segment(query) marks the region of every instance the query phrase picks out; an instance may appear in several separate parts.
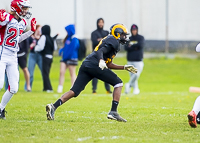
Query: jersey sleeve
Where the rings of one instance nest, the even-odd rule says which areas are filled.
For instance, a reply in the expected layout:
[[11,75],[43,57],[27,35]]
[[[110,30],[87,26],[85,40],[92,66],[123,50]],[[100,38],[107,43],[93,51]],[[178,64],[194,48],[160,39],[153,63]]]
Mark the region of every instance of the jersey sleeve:
[[15,17],[6,12],[3,13],[3,15],[7,18],[2,22],[0,22],[0,26],[4,26],[9,22],[13,19],[11,18],[13,18]]
[[20,43],[24,40],[31,36],[34,32],[33,32],[30,30],[26,32],[21,35],[19,39],[19,43]]

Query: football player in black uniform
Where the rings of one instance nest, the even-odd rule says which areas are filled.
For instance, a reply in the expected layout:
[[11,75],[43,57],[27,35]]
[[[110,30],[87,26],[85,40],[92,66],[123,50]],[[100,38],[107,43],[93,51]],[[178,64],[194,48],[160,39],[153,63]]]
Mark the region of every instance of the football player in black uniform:
[[47,118],[49,120],[54,120],[54,113],[57,108],[64,103],[73,97],[77,97],[80,93],[84,89],[88,82],[92,80],[93,78],[97,78],[103,81],[108,83],[114,87],[113,96],[113,98],[111,110],[108,114],[107,117],[109,119],[126,122],[127,120],[123,119],[117,112],[117,107],[119,103],[122,88],[123,84],[121,79],[113,72],[109,69],[115,69],[124,70],[124,69],[133,73],[137,73],[137,69],[132,65],[130,65],[120,66],[112,63],[112,60],[116,55],[119,51],[119,44],[126,44],[128,40],[126,37],[127,33],[127,31],[126,27],[122,24],[115,24],[109,29],[111,30],[110,35],[107,36],[102,39],[91,54],[86,57],[81,66],[76,80],[72,88],[67,92],[63,94],[61,98],[57,100],[54,104],[47,104],[46,106]]

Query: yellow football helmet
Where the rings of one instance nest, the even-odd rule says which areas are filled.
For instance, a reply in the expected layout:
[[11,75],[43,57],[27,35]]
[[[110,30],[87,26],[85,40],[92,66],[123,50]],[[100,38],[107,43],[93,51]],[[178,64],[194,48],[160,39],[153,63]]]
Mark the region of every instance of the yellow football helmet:
[[125,44],[130,40],[126,38],[126,35],[128,35],[127,28],[122,24],[113,24],[115,25],[111,26],[110,30],[110,34],[114,36],[115,38],[119,40],[121,44]]

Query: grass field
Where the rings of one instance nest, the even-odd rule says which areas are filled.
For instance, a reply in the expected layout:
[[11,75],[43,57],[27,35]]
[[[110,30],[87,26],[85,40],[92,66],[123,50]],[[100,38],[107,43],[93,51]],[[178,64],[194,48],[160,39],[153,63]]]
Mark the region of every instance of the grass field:
[[[7,113],[7,120],[0,120],[0,143],[29,142],[63,142],[67,143],[82,142],[111,142],[120,143],[125,142],[129,143],[136,142],[159,143],[170,142],[200,142],[199,138],[200,134],[200,128],[193,129],[188,125],[187,118],[187,114],[192,108],[194,102],[198,94],[188,92],[189,86],[199,86],[200,80],[199,72],[200,72],[199,59],[166,59],[162,58],[154,59],[144,59],[145,66],[139,82],[141,94],[137,95],[127,94],[129,95],[122,94],[118,110],[121,116],[129,121],[124,123],[109,120],[105,117],[110,109],[112,99],[110,94],[106,94],[103,83],[99,80],[98,89],[96,95],[91,94],[91,84],[90,82],[78,98],[74,99],[57,109],[54,121],[46,121],[45,104],[53,102],[62,95],[56,93],[59,75],[59,58],[54,58],[54,60],[51,72],[51,79],[54,90],[54,93],[46,93],[42,92],[42,82],[39,70],[36,67],[35,74],[35,78],[33,86],[33,91],[29,93],[23,91],[24,78],[20,69],[20,87],[19,91],[12,99],[6,107]],[[129,73],[125,71],[115,71],[125,84],[129,79]],[[69,74],[67,71],[64,87],[65,92],[70,89],[70,81]],[[125,58],[115,58],[114,63],[122,64],[126,64]],[[4,91],[0,91],[1,96]]]

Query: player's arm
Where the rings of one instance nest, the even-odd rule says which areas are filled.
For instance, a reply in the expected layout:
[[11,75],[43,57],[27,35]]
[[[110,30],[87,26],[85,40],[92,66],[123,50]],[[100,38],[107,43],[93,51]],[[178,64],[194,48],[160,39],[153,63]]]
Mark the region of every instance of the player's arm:
[[110,51],[111,49],[111,47],[107,46],[109,47],[103,47],[96,51],[94,52],[96,52],[96,56],[99,62],[99,67],[103,70],[105,68],[107,68],[107,66],[104,60],[103,59],[103,54],[104,54]]
[[113,63],[112,64],[112,60],[111,62],[107,63],[107,67],[110,69],[122,70],[126,70],[133,73],[137,73],[137,68],[136,68],[132,65],[127,65],[121,66],[123,65],[117,65]]
[[21,42],[29,37],[35,32],[36,28],[36,21],[34,17],[31,21],[31,30],[28,31],[22,34],[19,39],[19,43],[21,43]]
[[121,66],[123,65],[117,65],[113,63],[112,62],[112,61],[108,63],[107,66],[109,69],[123,70],[126,70],[133,73],[137,73],[137,69],[132,65],[127,65]]
[[124,70],[124,66],[120,65],[118,65],[114,64],[111,60],[111,62],[107,63],[107,67],[110,69],[123,70]]

